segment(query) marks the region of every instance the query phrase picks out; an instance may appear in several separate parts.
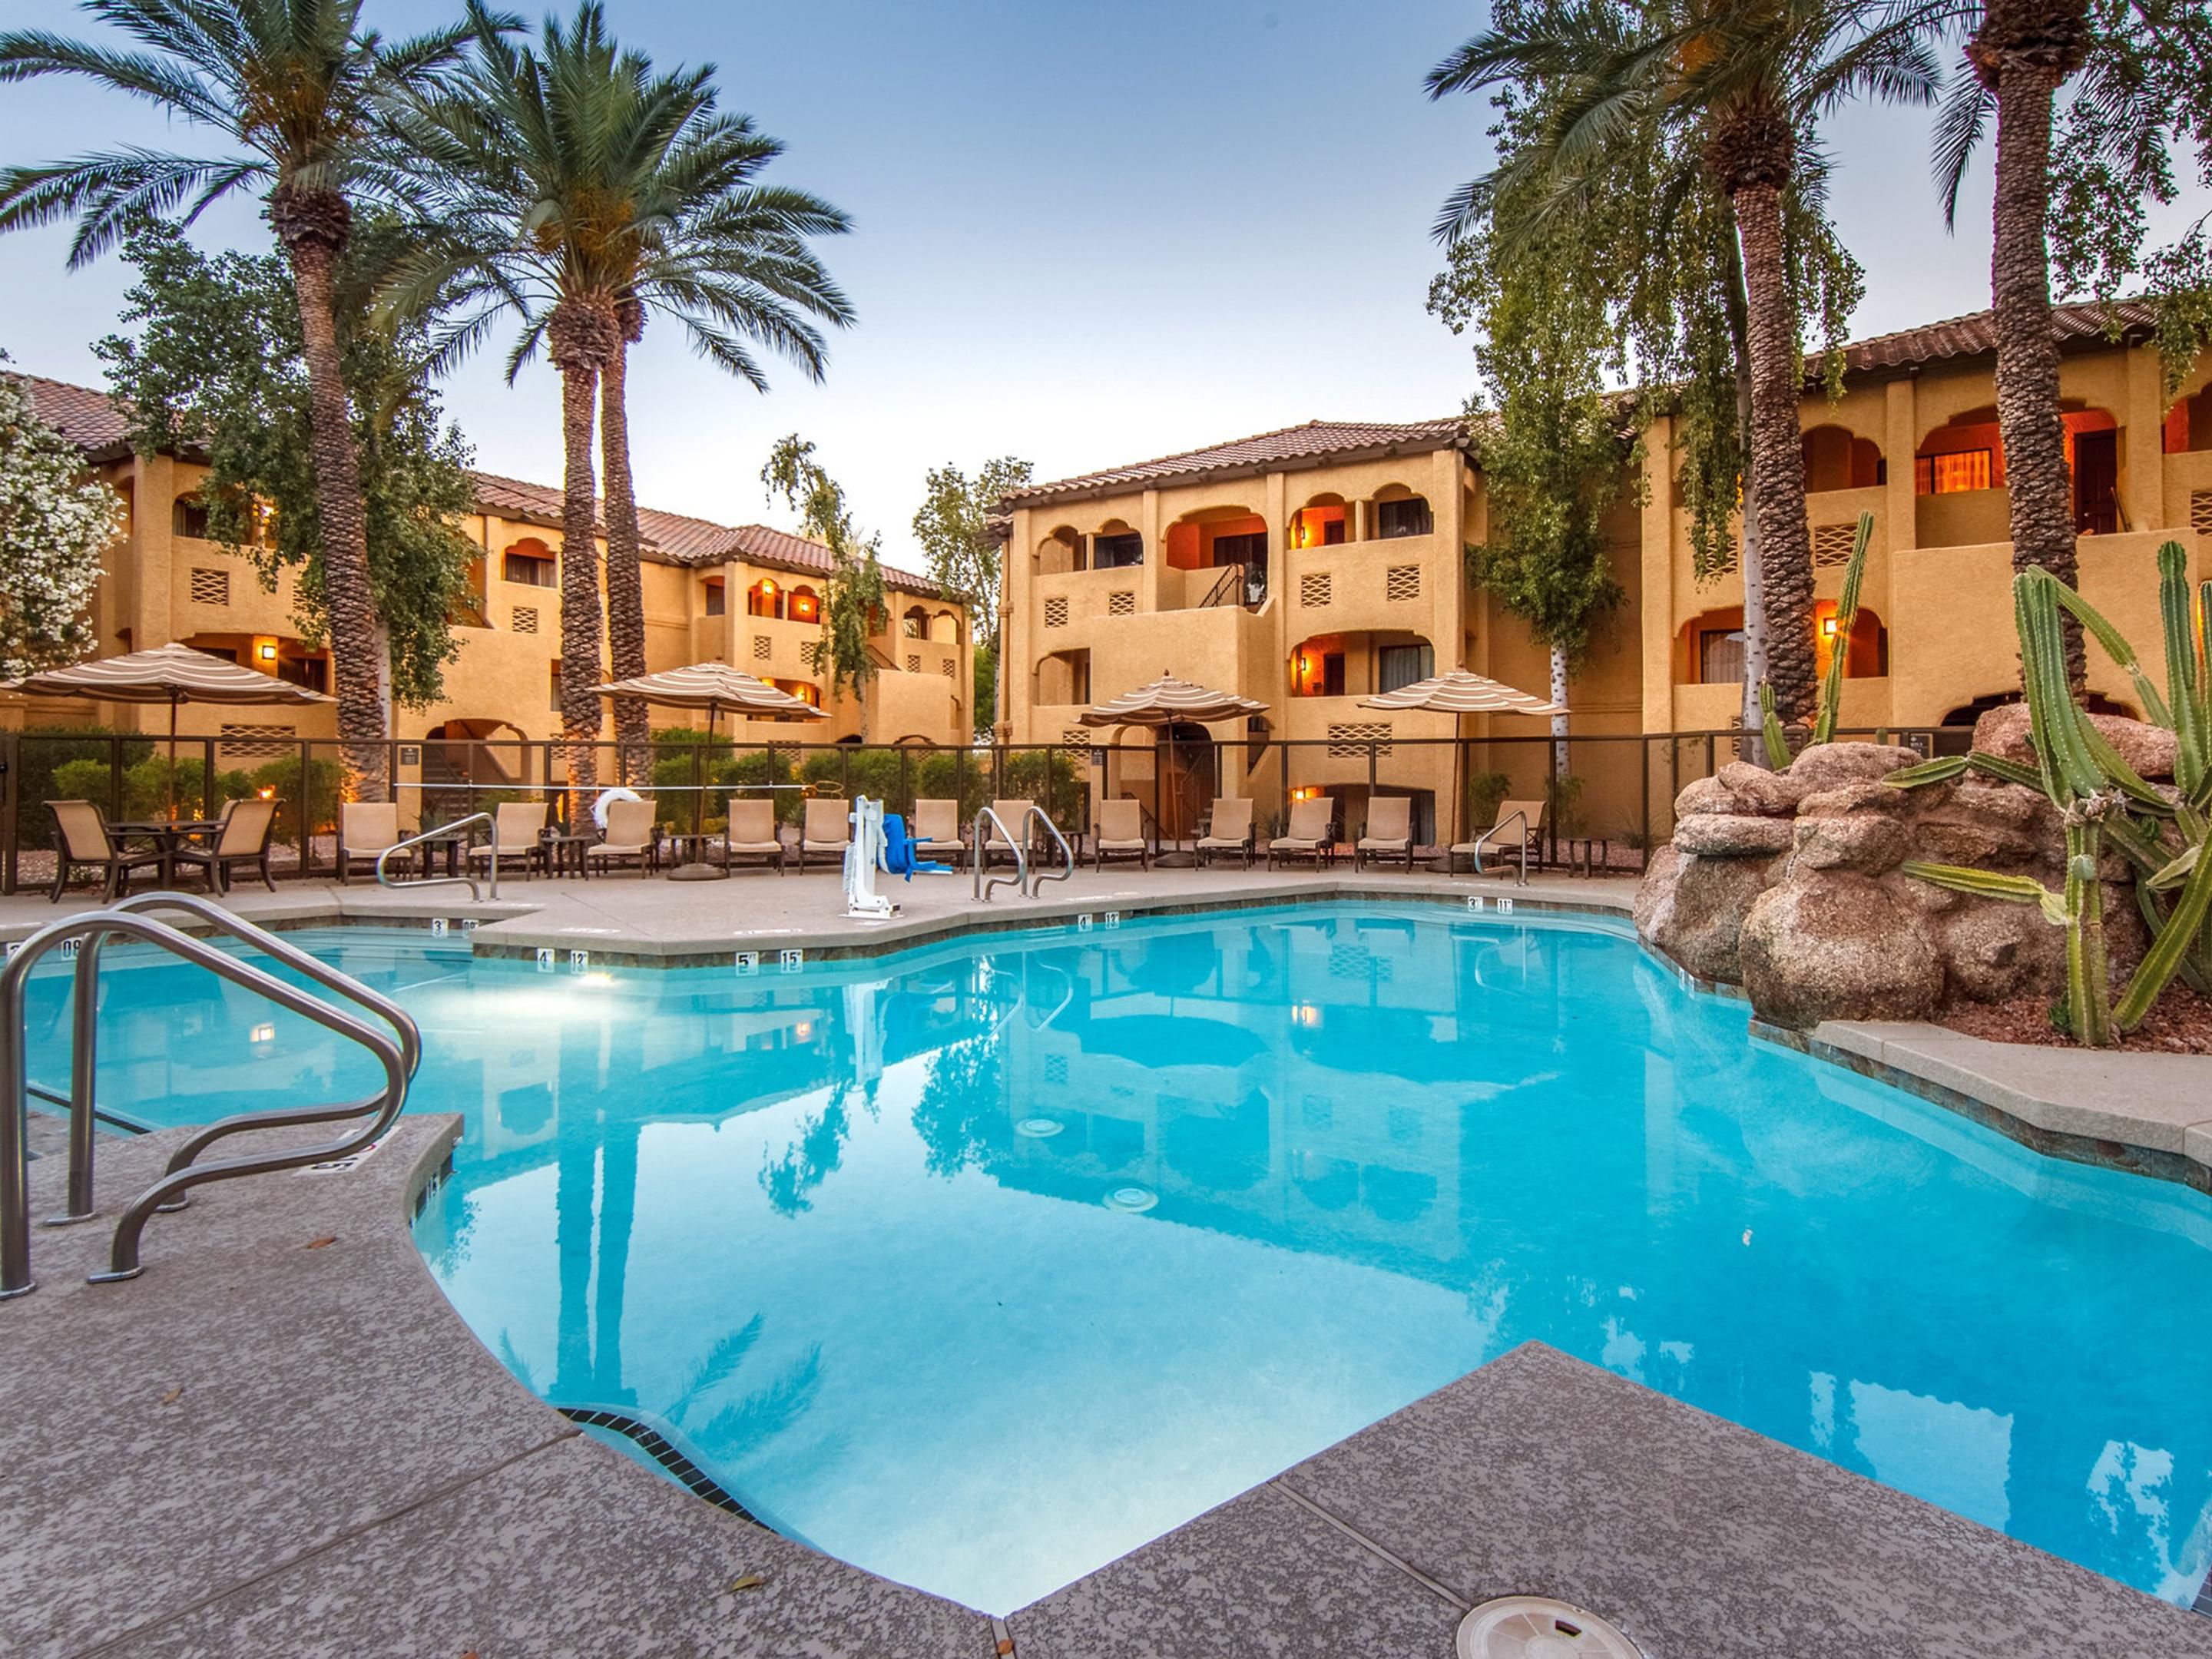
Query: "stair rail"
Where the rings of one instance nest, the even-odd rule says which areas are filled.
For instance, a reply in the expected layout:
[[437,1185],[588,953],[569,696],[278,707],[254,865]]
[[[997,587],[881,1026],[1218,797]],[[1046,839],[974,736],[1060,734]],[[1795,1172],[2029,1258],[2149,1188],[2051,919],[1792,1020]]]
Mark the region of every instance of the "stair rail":
[[[465,884],[471,888],[472,901],[483,896],[473,875],[420,878],[404,881],[392,879],[387,872],[386,864],[394,855],[451,836],[479,823],[491,825],[496,837],[496,820],[491,813],[481,811],[397,842],[379,854],[374,877],[380,885],[394,889],[418,889],[439,885]],[[490,897],[495,902],[498,896],[498,855],[496,850],[489,860]]]
[[1222,567],[1221,574],[1206,596],[1200,600],[1199,608],[1217,608],[1230,605],[1243,605],[1247,582],[1247,567],[1241,562]]
[[1052,839],[1059,847],[1064,861],[1060,868],[1050,872],[1041,865],[1033,871],[1024,868],[1029,878],[1024,889],[1025,896],[1036,898],[1042,884],[1048,881],[1067,881],[1077,867],[1074,854],[1064,834],[1039,805],[1031,801],[1023,817],[1022,830],[1026,834],[1030,820],[1033,818],[1043,825]]
[[[988,902],[998,885],[1012,885],[1026,896],[1029,884],[1028,859],[1025,848],[988,805],[981,807],[971,824],[971,896]],[[1016,872],[1012,878],[988,873],[987,867],[988,842],[986,823],[994,827],[1011,848],[1016,859]]]
[[[27,1148],[23,1137],[27,1052],[25,995],[30,971],[43,957],[72,939],[79,943],[117,934],[152,945],[317,1024],[367,1049],[385,1072],[385,1086],[370,1097],[341,1108],[316,1109],[328,1116],[370,1117],[367,1125],[329,1144],[295,1147],[171,1170],[124,1208],[111,1243],[108,1269],[88,1276],[92,1283],[116,1282],[137,1277],[142,1231],[151,1214],[195,1187],[212,1182],[331,1161],[362,1152],[386,1133],[404,1107],[411,1071],[401,1040],[270,974],[149,915],[111,908],[58,921],[30,935],[0,969],[0,1300],[22,1295],[35,1288],[30,1267]],[[244,1114],[210,1128],[266,1127],[278,1114]],[[75,975],[72,994],[96,1004],[96,978]],[[81,1097],[72,1091],[73,1141],[77,1102],[91,1110],[89,1086]],[[80,1032],[89,1021],[81,1007],[72,1007],[72,1023]]]
[[[1517,842],[1520,858],[1517,884],[1525,887],[1528,884],[1528,843],[1532,833],[1525,812],[1516,811],[1510,817],[1478,838],[1473,844],[1472,859],[1474,874],[1486,874],[1483,863],[1483,847],[1511,823],[1518,822],[1522,829]],[[1497,850],[1510,857],[1510,848],[1502,844]]]

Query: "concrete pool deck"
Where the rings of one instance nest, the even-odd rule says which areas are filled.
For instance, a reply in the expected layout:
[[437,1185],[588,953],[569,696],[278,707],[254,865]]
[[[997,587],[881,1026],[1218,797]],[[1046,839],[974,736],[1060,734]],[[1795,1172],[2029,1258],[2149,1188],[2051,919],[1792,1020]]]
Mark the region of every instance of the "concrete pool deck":
[[[432,1281],[406,1231],[415,1193],[437,1172],[458,1121],[405,1119],[374,1156],[343,1175],[275,1174],[210,1188],[149,1228],[145,1276],[119,1286],[82,1282],[106,1240],[98,1225],[38,1233],[36,1292],[0,1308],[9,1362],[0,1371],[0,1651],[27,1659],[415,1656],[867,1659],[1448,1659],[1465,1607],[1498,1594],[1553,1594],[1615,1620],[1656,1659],[1958,1659],[2104,1652],[2212,1656],[2212,1622],[1541,1346],[1525,1346],[1001,1621],[831,1560],[704,1503],[586,1437],[524,1389],[465,1328]],[[100,1144],[102,1212],[151,1176],[172,1133]],[[59,1159],[33,1166],[40,1213],[59,1195]]]

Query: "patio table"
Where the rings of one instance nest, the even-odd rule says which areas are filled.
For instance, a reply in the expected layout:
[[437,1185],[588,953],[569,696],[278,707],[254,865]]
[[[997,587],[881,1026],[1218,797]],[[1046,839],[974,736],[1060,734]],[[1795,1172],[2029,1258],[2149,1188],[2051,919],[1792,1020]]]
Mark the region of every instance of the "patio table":
[[222,825],[216,820],[112,821],[108,827],[118,836],[140,836],[153,842],[160,853],[161,879],[165,886],[173,884],[175,878],[174,854],[195,837],[216,833]]

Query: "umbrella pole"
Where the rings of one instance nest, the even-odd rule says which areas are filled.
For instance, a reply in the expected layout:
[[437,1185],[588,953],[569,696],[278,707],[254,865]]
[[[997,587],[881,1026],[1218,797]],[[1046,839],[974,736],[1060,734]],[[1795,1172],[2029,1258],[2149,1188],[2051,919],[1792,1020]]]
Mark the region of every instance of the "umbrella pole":
[[167,817],[173,823],[175,819],[175,787],[174,771],[176,753],[178,710],[181,699],[173,692],[171,699],[167,753]]

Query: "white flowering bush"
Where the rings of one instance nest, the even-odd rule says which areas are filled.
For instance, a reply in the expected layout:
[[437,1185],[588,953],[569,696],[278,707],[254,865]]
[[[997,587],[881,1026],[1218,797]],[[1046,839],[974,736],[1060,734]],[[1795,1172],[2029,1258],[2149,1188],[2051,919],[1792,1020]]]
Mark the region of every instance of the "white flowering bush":
[[105,550],[123,528],[123,502],[112,487],[89,477],[76,444],[38,417],[27,386],[0,369],[0,678],[10,679],[77,661],[96,643],[88,610]]

